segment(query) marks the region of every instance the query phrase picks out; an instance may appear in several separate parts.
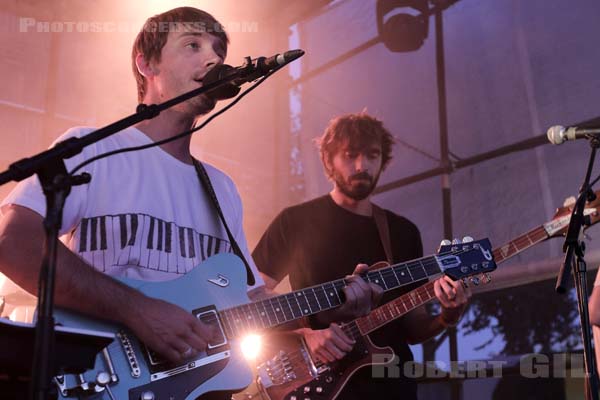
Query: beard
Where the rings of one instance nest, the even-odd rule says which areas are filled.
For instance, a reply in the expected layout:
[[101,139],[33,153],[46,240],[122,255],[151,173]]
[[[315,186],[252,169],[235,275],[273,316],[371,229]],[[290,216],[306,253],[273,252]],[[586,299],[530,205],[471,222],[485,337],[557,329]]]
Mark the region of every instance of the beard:
[[350,176],[346,181],[344,178],[339,172],[334,169],[332,174],[332,178],[340,191],[346,196],[354,200],[358,201],[366,199],[373,191],[377,184],[381,171],[380,171],[374,177],[365,172],[363,172]]

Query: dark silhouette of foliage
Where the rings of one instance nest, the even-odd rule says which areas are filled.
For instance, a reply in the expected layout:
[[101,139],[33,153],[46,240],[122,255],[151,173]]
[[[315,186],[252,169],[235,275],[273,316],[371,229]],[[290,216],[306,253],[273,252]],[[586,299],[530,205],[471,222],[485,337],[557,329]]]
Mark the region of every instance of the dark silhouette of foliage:
[[[501,336],[504,341],[504,346],[499,354],[510,355],[537,352],[543,352],[550,353],[560,351],[570,351],[582,347],[581,343],[580,328],[575,289],[561,296],[554,291],[555,279],[480,294],[473,296],[470,306],[459,327],[466,336],[483,330],[490,329],[495,337]],[[476,344],[475,350],[484,349],[492,340]],[[592,288],[593,274],[588,274],[588,288]]]

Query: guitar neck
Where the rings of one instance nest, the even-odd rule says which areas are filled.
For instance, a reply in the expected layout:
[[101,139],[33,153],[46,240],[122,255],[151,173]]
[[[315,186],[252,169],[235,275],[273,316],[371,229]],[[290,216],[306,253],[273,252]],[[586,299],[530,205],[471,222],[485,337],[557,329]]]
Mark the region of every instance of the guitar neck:
[[549,238],[546,228],[542,225],[523,234],[502,246],[495,249],[493,251],[494,258],[497,264],[502,262],[523,251],[528,248],[533,246]]
[[[263,300],[219,311],[219,317],[228,338],[234,338],[250,332],[254,332],[279,325],[324,311],[338,307],[343,303],[343,289],[349,284],[344,278]],[[366,273],[362,276],[365,281],[377,284],[386,291],[401,287],[441,273],[440,257],[436,256],[429,256],[423,258],[393,265]]]
[[[434,282],[429,282],[412,291],[401,296],[375,309],[365,316],[357,319],[345,325],[347,334],[356,339],[358,335],[365,335],[404,315],[410,311],[436,298],[434,290]],[[540,226],[518,237],[502,246],[493,250],[493,253],[496,264],[503,262],[528,248],[545,240],[549,237],[544,226]]]

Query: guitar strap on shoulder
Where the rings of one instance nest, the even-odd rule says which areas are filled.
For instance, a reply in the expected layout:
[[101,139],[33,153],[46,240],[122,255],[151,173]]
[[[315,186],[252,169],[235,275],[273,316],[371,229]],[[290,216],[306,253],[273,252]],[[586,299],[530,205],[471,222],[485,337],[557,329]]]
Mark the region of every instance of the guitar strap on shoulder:
[[373,210],[373,214],[380,238],[382,244],[384,249],[387,260],[390,264],[394,263],[389,229],[387,216],[385,210],[378,206],[372,203]]
[[245,257],[230,230],[224,216],[217,197],[207,172],[203,164],[193,157],[193,162],[202,187],[207,191],[216,209],[222,223],[226,231],[234,253],[235,254],[242,259],[246,268],[247,278],[247,283],[250,287],[255,284],[255,279],[251,269]]

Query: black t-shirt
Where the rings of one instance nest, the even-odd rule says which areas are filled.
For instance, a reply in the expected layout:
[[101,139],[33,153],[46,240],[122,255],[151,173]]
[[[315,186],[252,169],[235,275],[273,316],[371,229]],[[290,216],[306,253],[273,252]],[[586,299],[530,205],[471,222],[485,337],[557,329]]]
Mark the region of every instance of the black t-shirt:
[[[285,209],[273,221],[259,242],[252,255],[259,270],[278,281],[289,274],[291,287],[295,290],[337,279],[352,273],[358,263],[370,264],[387,260],[374,218],[356,214],[337,205],[330,196],[326,195],[302,204]],[[395,263],[422,257],[422,242],[417,228],[411,221],[386,210],[393,256]],[[379,346],[391,346],[402,362],[413,360],[412,354],[402,334],[401,318],[370,334],[372,341]],[[384,303],[399,295],[415,288],[418,284],[413,284],[386,293],[382,301]],[[359,379],[357,375],[365,375],[362,379],[367,379],[370,375],[370,368],[363,368],[363,374],[357,374],[351,380],[350,386]],[[401,384],[400,379],[386,379]]]

